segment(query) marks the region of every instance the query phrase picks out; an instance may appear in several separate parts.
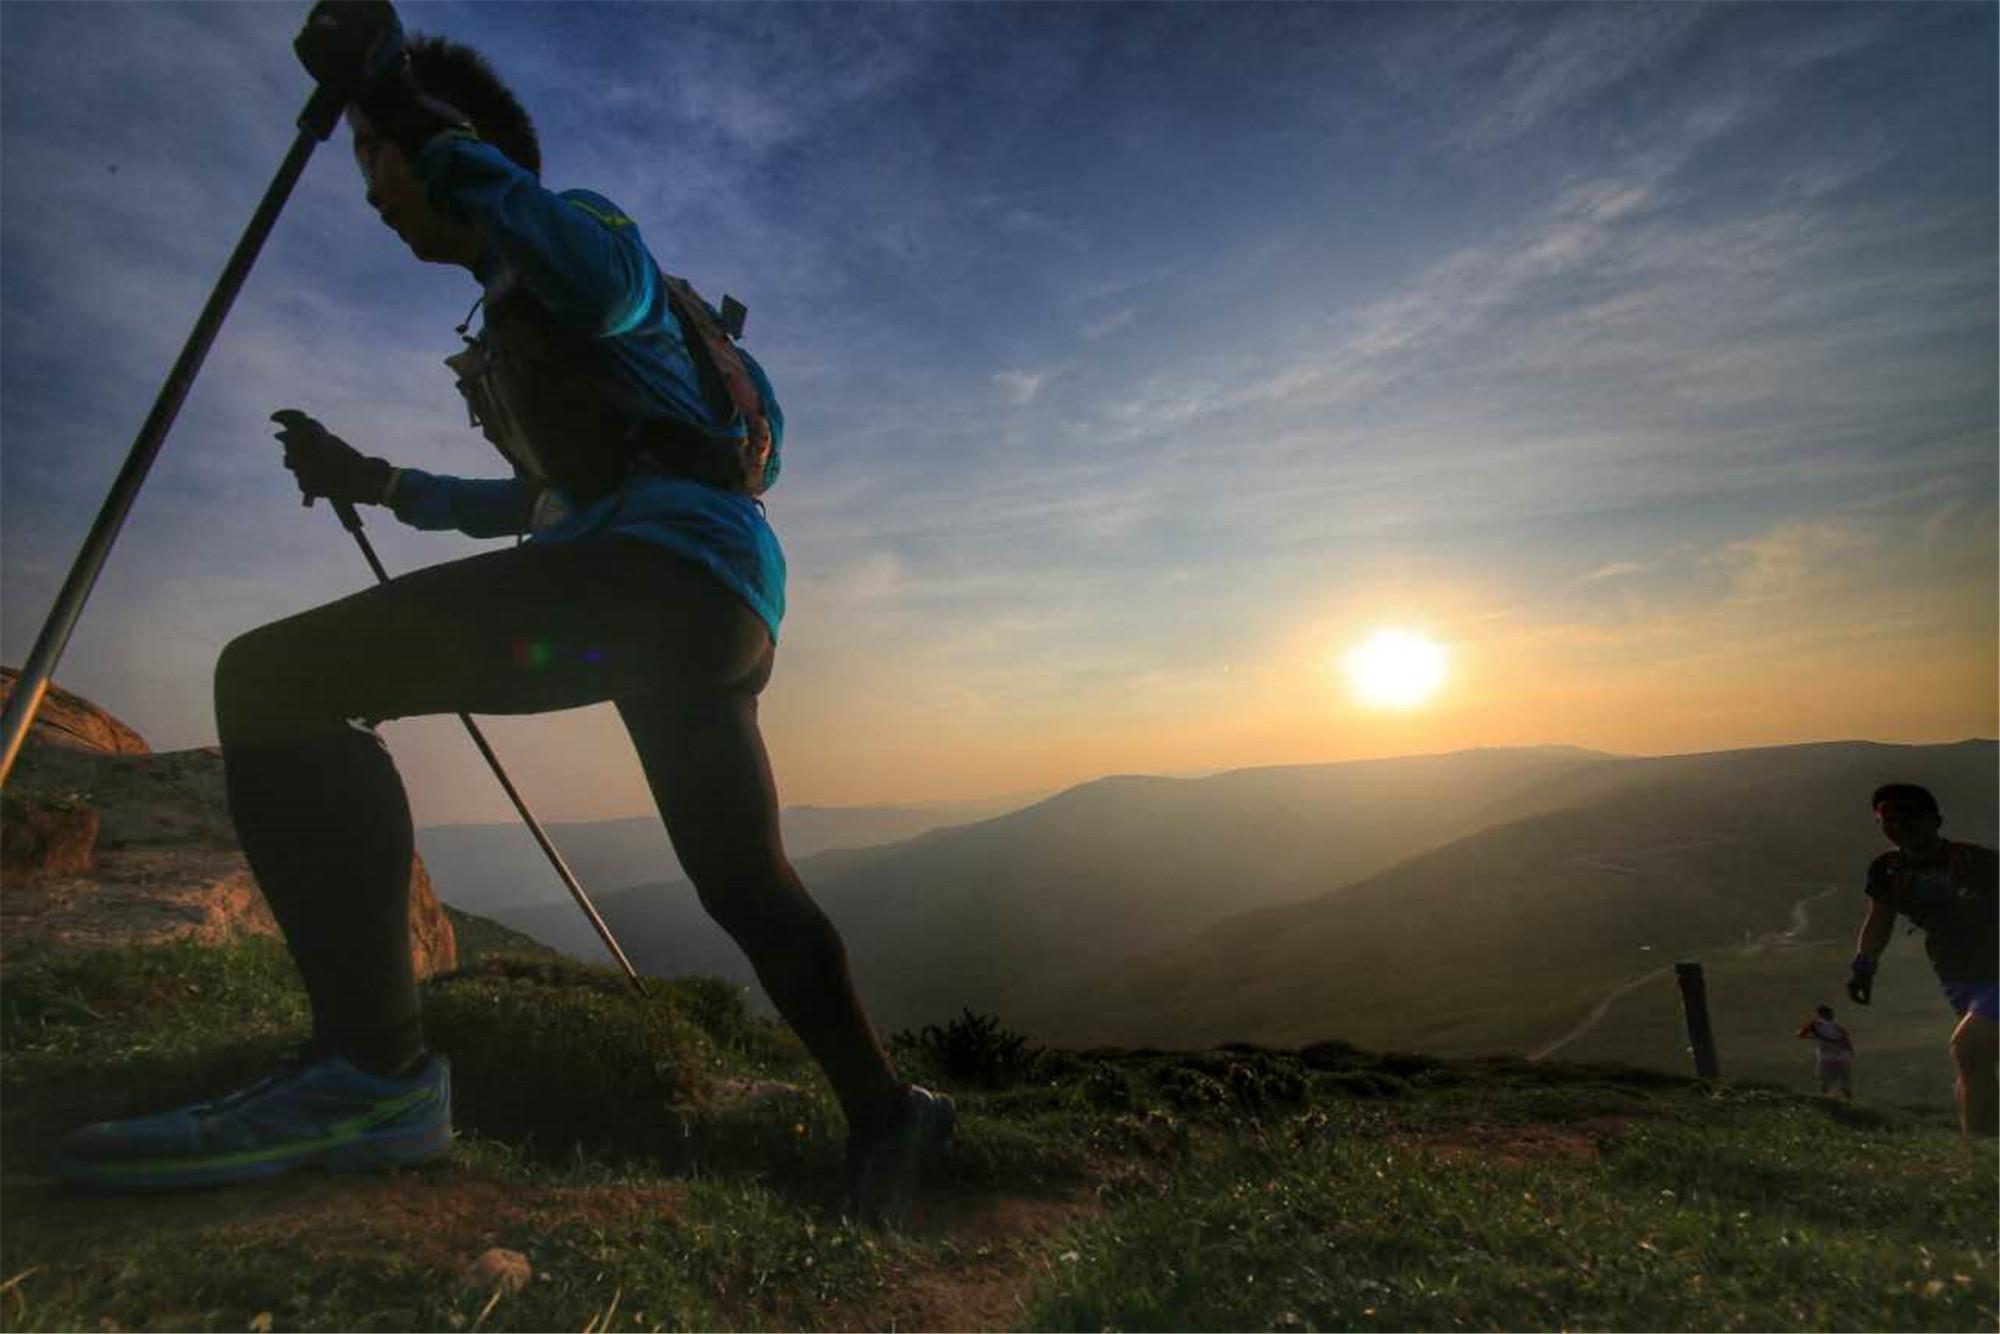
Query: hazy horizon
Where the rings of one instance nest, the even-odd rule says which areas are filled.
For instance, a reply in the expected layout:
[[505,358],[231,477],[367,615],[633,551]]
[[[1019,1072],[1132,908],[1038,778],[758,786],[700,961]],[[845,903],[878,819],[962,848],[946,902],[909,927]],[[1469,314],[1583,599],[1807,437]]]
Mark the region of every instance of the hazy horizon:
[[[1548,743],[1642,756],[1854,739],[1921,744],[2000,734],[2000,396],[1995,303],[2000,205],[2000,12],[1988,5],[751,5],[401,4],[405,22],[484,49],[539,120],[549,185],[598,189],[634,216],[664,267],[749,304],[748,344],[772,373],[789,420],[785,477],[767,499],[791,566],[790,610],[763,714],[783,800],[794,807],[902,804],[1052,791],[1110,773],[1190,773]],[[0,661],[20,663],[177,349],[287,146],[309,88],[289,49],[306,4],[0,4]],[[442,473],[498,475],[440,363],[477,291],[467,274],[411,261],[368,211],[343,129],[316,153],[209,358],[56,675],[167,750],[212,743],[212,665],[230,637],[371,582],[325,505],[302,511],[265,419],[298,405],[365,450]],[[543,820],[615,819],[651,811],[641,774],[610,708],[485,726]],[[451,718],[387,724],[420,824],[505,821],[510,807]],[[1450,661],[1438,688],[1399,707],[1372,706],[1343,673],[1355,648],[1388,629],[1424,636]],[[394,572],[482,549],[368,512],[369,532]]]
[[[1192,781],[1258,771],[1443,758],[1488,751],[1576,750],[1610,760],[1691,759],[1714,755],[1823,746],[1863,745],[1894,746],[1944,746],[2000,743],[1995,736],[1971,735],[1919,741],[1852,736],[1782,741],[1743,747],[1725,747],[1649,753],[1608,751],[1559,743],[1527,743],[1321,760],[1288,761],[1172,772],[1113,771],[1085,776],[1059,786],[946,799],[901,801],[891,800],[841,803],[783,802],[786,811],[833,811],[878,810],[935,811],[985,807],[1022,809],[1092,783],[1126,778]],[[518,824],[519,817],[511,810],[493,819],[420,822],[428,827]],[[563,817],[563,824],[657,819],[655,811],[647,809],[626,814],[587,818]]]

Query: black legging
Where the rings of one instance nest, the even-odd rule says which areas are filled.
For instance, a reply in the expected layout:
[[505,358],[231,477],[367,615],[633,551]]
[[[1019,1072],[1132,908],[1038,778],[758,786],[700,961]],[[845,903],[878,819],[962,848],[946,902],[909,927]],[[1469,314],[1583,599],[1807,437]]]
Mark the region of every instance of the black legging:
[[766,991],[826,1072],[853,1127],[864,1132],[886,1117],[898,1085],[855,992],[838,932],[805,890],[782,851],[776,790],[757,720],[757,695],[770,676],[774,651],[764,622],[701,567],[636,540],[602,539],[566,545],[526,545],[426,569],[244,634],[226,647],[217,666],[216,708],[231,805],[241,843],[298,965],[313,1008],[316,1046],[377,1070],[400,1066],[422,1051],[423,1036],[410,950],[407,891],[415,841],[401,778],[372,725],[388,719],[455,712],[526,714],[615,701],[675,849],[705,908],[745,951]]

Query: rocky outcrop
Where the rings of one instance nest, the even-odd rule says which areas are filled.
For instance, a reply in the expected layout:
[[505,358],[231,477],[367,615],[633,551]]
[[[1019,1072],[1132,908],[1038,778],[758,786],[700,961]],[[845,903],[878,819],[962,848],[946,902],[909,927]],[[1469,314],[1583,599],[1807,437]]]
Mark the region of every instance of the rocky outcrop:
[[[0,816],[0,940],[9,950],[25,943],[78,948],[182,938],[217,944],[245,934],[276,935],[277,929],[236,840],[227,804],[220,751],[213,747],[154,754],[135,730],[86,699],[52,686],[7,786]],[[412,953],[420,977],[451,970],[457,964],[455,936],[420,858],[412,861]],[[12,694],[16,673],[0,668],[0,700]]]
[[[139,734],[107,711],[51,682],[39,707],[31,734],[31,744],[57,746],[98,754],[148,754],[151,750]],[[0,705],[11,699],[20,673],[15,668],[0,666]]]

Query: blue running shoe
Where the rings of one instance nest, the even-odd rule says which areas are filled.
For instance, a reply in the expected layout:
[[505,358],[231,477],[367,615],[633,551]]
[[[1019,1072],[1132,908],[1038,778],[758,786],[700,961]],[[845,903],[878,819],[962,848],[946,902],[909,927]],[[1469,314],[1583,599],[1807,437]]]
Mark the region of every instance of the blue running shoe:
[[340,1172],[370,1172],[425,1162],[444,1154],[452,1142],[449,1064],[435,1054],[413,1073],[395,1078],[373,1077],[338,1057],[299,1060],[218,1101],[144,1117],[89,1125],[69,1135],[63,1143],[57,1170],[71,1184],[105,1190],[146,1191],[221,1185],[275,1176],[308,1167]]
[[888,1130],[863,1145],[850,1142],[848,1155],[849,1203],[854,1216],[864,1223],[895,1225],[905,1220],[924,1169],[942,1153],[955,1129],[955,1108],[950,1098],[913,1084],[905,1086]]

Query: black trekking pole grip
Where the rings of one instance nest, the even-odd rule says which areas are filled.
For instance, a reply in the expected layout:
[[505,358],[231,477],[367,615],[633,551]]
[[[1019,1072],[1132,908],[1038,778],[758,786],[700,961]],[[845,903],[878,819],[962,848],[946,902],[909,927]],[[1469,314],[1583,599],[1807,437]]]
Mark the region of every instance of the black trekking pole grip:
[[6,785],[57,667],[132,506],[228,312],[317,144],[329,137],[347,103],[348,94],[319,85],[298,118],[296,137],[238,242],[154,402],[70,570],[25,662],[0,722],[0,788]]
[[[461,711],[457,715],[531,834],[601,940],[641,997],[649,995],[647,988],[569,866],[525,802],[482,732],[468,713]],[[333,507],[343,526],[352,534],[380,584],[392,582],[364,531],[361,517],[350,501],[332,499]]]

